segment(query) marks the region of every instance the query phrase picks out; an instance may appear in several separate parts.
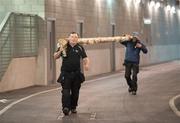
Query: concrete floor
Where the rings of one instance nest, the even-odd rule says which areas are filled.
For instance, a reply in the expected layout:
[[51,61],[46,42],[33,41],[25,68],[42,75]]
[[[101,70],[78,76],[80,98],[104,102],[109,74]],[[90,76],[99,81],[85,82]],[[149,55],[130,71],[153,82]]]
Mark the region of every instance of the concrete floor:
[[[88,81],[83,84],[80,92],[80,96],[78,110],[78,114],[72,114],[68,116],[62,117],[61,106],[61,89],[56,85],[45,87],[33,87],[29,88],[6,93],[0,93],[0,99],[7,99],[6,103],[0,103],[0,108],[1,112],[0,117],[0,123],[180,123],[180,118],[172,110],[169,105],[169,100],[176,95],[180,94],[180,61],[172,61],[174,62],[165,63],[146,67],[142,67],[138,76],[139,80],[138,81],[139,86],[138,91],[136,96],[129,94],[127,90],[128,88],[125,81],[124,76],[124,71],[118,73],[107,77]],[[2,113],[3,109],[9,107],[10,108]],[[176,102],[178,107],[180,103]],[[50,91],[43,92],[48,89]]]

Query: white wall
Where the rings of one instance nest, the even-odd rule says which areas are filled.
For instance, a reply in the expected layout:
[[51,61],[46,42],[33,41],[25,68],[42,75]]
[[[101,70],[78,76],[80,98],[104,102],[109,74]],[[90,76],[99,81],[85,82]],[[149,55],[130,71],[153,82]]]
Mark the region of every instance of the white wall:
[[34,57],[30,57],[28,58],[14,58],[9,65],[7,71],[6,70],[5,74],[0,82],[0,92],[2,92],[16,89],[28,87],[34,85],[36,76],[36,58]]
[[90,60],[90,67],[89,71],[85,71],[86,76],[91,76],[99,74],[107,73],[111,71],[110,58],[110,50],[108,49],[96,49],[92,50],[89,50],[88,49],[87,54]]
[[122,45],[120,48],[116,48],[115,54],[116,60],[115,59],[116,67],[115,65],[116,69],[116,70],[120,70],[121,68],[121,71],[124,67],[123,66],[125,54],[125,49]]

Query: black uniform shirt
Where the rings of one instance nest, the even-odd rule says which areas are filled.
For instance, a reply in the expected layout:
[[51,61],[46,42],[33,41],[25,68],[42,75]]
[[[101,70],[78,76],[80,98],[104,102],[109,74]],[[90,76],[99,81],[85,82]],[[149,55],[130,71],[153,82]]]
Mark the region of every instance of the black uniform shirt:
[[87,57],[86,53],[83,47],[79,44],[77,44],[73,47],[69,44],[67,46],[67,50],[66,52],[67,56],[65,57],[64,58],[61,54],[62,58],[63,61],[62,62],[61,71],[72,72],[78,71],[82,70],[80,68],[80,61],[81,57],[82,59],[86,57]]

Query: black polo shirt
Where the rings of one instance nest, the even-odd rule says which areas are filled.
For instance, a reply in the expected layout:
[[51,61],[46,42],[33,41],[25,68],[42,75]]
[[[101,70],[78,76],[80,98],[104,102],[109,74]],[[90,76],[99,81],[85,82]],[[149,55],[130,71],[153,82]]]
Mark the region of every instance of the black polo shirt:
[[80,65],[80,61],[82,57],[82,59],[86,57],[87,57],[86,53],[83,47],[79,44],[76,44],[73,48],[69,43],[67,46],[67,50],[66,52],[67,56],[65,57],[64,58],[61,54],[62,58],[62,62],[61,71],[72,72],[79,71],[81,70]]

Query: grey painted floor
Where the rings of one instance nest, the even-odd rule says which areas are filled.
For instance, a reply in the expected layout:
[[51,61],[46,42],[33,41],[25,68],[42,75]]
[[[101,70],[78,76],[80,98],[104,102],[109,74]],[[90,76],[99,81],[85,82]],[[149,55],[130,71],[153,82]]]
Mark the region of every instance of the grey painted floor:
[[[139,75],[139,86],[137,95],[136,96],[128,94],[126,82],[124,78],[124,71],[103,79],[91,81],[83,83],[80,93],[79,105],[77,114],[72,114],[68,116],[62,117],[61,108],[61,89],[53,90],[49,92],[37,95],[27,99],[14,105],[5,112],[0,116],[0,123],[180,123],[180,117],[176,116],[169,106],[169,100],[174,96],[180,94],[180,61],[175,61],[171,62],[141,68]],[[8,101],[5,103],[0,103],[0,110],[7,106],[13,102],[32,94],[41,91],[58,87],[59,86],[52,86],[50,87],[37,87],[31,88],[5,93],[0,93],[0,99],[6,98]]]

